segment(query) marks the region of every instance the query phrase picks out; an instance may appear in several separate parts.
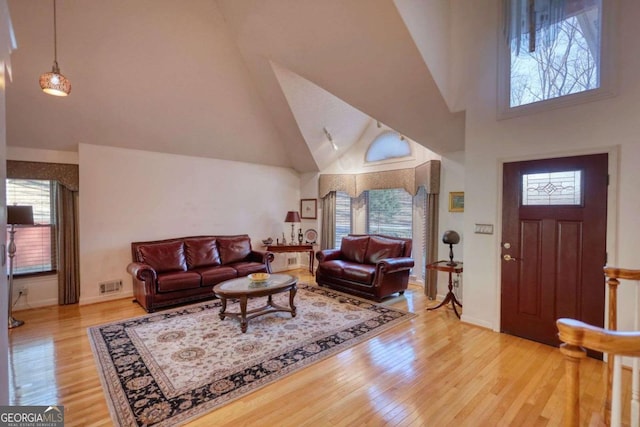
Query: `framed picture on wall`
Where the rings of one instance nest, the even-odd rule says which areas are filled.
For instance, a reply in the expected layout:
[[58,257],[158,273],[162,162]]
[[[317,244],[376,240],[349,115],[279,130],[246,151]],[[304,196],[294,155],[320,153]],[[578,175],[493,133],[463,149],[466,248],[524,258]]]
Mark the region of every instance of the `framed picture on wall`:
[[306,219],[317,219],[317,199],[301,199],[300,204],[300,212],[301,218]]
[[464,212],[464,192],[449,192],[449,212]]

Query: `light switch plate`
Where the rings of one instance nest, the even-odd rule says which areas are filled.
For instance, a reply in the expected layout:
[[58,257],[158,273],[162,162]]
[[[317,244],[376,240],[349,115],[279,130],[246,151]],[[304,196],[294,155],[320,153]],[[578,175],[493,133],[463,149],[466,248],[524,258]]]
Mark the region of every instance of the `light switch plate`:
[[475,228],[474,232],[477,234],[493,234],[493,224],[475,224]]

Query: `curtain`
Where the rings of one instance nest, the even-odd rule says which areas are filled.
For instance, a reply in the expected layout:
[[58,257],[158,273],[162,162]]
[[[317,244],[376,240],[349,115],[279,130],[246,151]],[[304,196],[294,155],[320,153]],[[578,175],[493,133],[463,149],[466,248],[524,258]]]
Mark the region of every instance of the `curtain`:
[[437,261],[438,241],[439,240],[437,235],[438,229],[438,216],[439,194],[427,193],[426,197],[425,216],[425,235],[424,239],[426,248],[426,259],[424,275],[425,277],[425,295],[430,299],[435,299],[437,294],[437,271],[432,269],[426,269],[427,265]]
[[58,300],[60,305],[73,304],[79,301],[80,292],[79,269],[78,213],[78,192],[70,190],[59,182],[56,182],[55,190],[57,239],[58,257],[57,263],[58,269]]
[[331,191],[322,198],[322,213],[321,224],[322,228],[321,237],[321,250],[335,248],[335,222],[336,200],[336,191]]

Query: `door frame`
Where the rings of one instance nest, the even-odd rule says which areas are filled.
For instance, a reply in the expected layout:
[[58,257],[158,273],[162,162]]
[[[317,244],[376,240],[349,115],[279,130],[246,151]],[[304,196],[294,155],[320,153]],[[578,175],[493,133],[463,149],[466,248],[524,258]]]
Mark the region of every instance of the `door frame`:
[[[617,265],[618,229],[619,204],[618,200],[620,144],[611,147],[559,152],[542,153],[512,157],[498,158],[497,189],[497,225],[496,244],[498,248],[498,256],[501,252],[500,247],[503,240],[502,235],[503,184],[504,163],[534,160],[539,160],[597,154],[608,154],[608,163],[609,183],[607,191],[607,214],[606,237],[607,265]],[[493,330],[500,333],[501,325],[501,286],[502,280],[501,257],[497,256],[494,263],[496,274],[495,293],[496,321]],[[605,292],[605,309],[603,321],[605,325],[608,314],[608,292]],[[605,280],[603,273],[602,282],[604,288]]]

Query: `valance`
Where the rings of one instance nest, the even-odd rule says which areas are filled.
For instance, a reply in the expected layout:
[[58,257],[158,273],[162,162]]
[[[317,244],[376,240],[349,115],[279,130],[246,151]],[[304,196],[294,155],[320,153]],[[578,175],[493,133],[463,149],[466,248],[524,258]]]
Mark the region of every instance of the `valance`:
[[330,191],[342,191],[354,198],[358,196],[364,191],[368,190],[402,188],[410,194],[416,195],[420,187],[424,187],[428,194],[439,194],[440,182],[440,160],[432,160],[416,167],[386,171],[357,174],[321,174],[319,178],[319,197],[323,199]]
[[7,178],[20,179],[29,179],[52,180],[57,181],[72,191],[79,191],[79,167],[75,164],[65,164],[21,161],[17,161],[7,160]]

